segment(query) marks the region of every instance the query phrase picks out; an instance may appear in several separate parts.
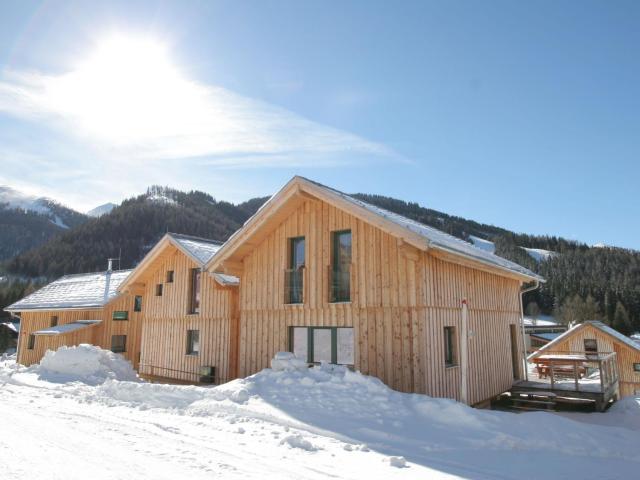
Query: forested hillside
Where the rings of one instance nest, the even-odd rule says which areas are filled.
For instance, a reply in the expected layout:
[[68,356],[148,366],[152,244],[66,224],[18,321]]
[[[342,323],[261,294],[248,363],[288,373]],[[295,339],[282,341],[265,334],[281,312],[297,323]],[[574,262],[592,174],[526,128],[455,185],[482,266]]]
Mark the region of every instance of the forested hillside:
[[[558,237],[517,234],[506,229],[461,218],[399,200],[377,195],[355,194],[361,199],[435,227],[466,240],[473,236],[491,241],[495,246],[495,252],[541,274],[548,281],[538,290],[525,297],[526,310],[533,315],[541,313],[554,314],[565,322],[601,319],[626,333],[640,329],[640,252],[615,248],[596,248]],[[151,187],[146,194],[127,200],[109,213],[56,236],[43,245],[15,257],[4,265],[9,274],[25,279],[12,287],[12,294],[17,295],[21,288],[32,288],[32,284],[25,277],[54,278],[63,274],[104,270],[107,258],[122,256],[121,268],[133,267],[166,231],[196,235],[223,241],[263,204],[266,198],[257,198],[238,205],[214,199],[210,194],[194,191],[187,193],[164,187]],[[556,253],[543,260],[534,257],[522,247],[547,250]],[[3,301],[8,302],[14,295],[9,295]]]

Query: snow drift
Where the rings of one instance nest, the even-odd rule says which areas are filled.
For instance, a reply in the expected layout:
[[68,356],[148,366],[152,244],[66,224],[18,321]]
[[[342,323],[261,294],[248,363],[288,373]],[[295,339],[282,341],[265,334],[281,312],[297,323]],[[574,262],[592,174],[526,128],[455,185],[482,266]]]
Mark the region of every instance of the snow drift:
[[138,381],[137,375],[131,364],[120,355],[88,344],[82,344],[78,346],[68,347],[64,346],[55,351],[47,350],[39,365],[31,366],[31,371],[38,374],[41,380],[58,383],[65,383],[77,381],[90,385],[99,385],[108,380],[129,381]]

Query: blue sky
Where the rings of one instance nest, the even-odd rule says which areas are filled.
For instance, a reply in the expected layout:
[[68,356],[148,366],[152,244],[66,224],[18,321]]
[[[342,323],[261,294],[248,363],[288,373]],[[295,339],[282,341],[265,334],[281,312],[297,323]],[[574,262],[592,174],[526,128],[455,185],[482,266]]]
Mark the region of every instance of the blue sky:
[[348,192],[380,193],[520,232],[559,235],[591,243],[599,242],[640,249],[638,184],[640,135],[640,5],[635,2],[425,2],[200,1],[196,2],[13,2],[0,3],[0,184],[51,196],[81,210],[139,193],[152,183],[206,191],[221,199],[236,201],[272,193],[296,173]]

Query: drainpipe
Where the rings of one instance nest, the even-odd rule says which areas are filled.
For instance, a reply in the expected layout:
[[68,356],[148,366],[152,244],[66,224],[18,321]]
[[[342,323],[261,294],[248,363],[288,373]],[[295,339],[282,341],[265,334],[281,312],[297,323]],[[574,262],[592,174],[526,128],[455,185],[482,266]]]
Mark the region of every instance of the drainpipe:
[[527,356],[525,334],[524,317],[523,302],[523,298],[524,294],[535,290],[539,288],[540,284],[540,280],[536,280],[533,286],[524,289],[520,291],[520,309],[521,317],[520,315],[522,335],[523,351],[523,364],[524,368],[525,380],[528,381],[528,373]]
[[462,299],[461,336],[460,334],[461,344],[460,354],[461,376],[460,398],[461,402],[467,404],[468,402],[467,382],[468,374],[468,308],[467,299]]

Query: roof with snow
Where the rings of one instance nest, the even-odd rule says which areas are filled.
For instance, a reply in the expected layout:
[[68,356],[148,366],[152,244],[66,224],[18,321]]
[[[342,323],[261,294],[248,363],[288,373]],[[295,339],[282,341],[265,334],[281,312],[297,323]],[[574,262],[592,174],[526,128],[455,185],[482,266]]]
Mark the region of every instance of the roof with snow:
[[338,200],[346,207],[350,205],[353,209],[370,213],[381,219],[416,235],[422,240],[423,247],[432,248],[460,256],[526,277],[531,280],[544,281],[542,277],[522,266],[469,243],[437,229],[363,201],[339,191],[303,177],[296,176],[262,206],[225,244],[222,250],[225,250],[240,233],[260,216],[279,198],[281,193],[287,190],[294,185],[311,194],[323,194],[333,200]]
[[12,331],[15,333],[19,333],[20,329],[20,323],[18,322],[3,322],[5,323],[0,323],[0,326],[3,326]]
[[529,358],[534,358],[547,351],[551,351],[556,345],[575,333],[589,326],[599,329],[603,333],[612,337],[616,340],[637,351],[640,351],[640,344],[636,343],[633,339],[624,335],[600,321],[586,321],[570,329],[558,336],[553,340],[529,356]]
[[171,237],[185,252],[191,256],[197,261],[203,265],[207,263],[221,247],[223,243],[208,239],[180,234],[172,233],[166,234]]
[[238,277],[233,276],[216,272],[213,275],[214,279],[220,284],[224,286],[234,286],[239,285],[239,281]]
[[72,332],[100,324],[102,322],[99,320],[78,320],[70,323],[47,328],[33,332],[34,335],[60,335]]
[[118,295],[117,290],[132,270],[121,270],[84,274],[66,275],[9,306],[5,308],[6,311],[15,312],[33,310],[86,309],[101,308]]

